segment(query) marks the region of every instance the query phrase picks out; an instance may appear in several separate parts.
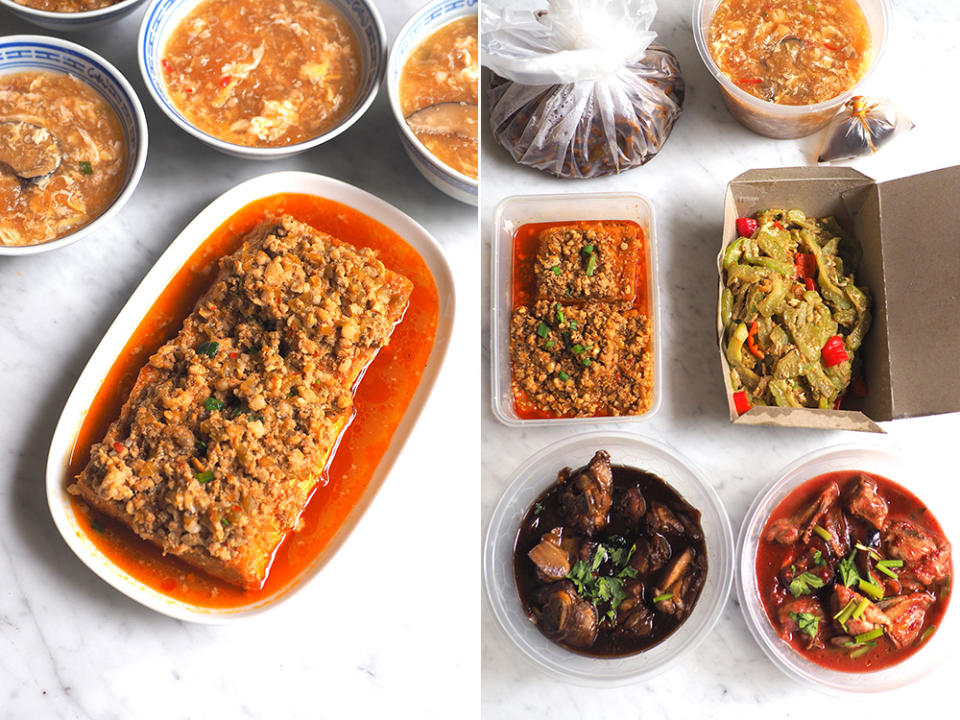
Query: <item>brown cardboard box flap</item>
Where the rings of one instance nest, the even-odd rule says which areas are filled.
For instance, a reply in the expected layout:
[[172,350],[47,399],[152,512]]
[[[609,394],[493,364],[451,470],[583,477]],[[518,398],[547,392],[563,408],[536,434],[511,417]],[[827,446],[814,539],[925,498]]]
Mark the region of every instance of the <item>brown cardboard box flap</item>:
[[731,421],[740,424],[884,432],[874,420],[891,419],[885,411],[890,404],[888,370],[884,361],[885,332],[875,332],[877,326],[885,327],[883,312],[877,312],[876,291],[874,295],[875,320],[867,338],[872,345],[863,349],[868,363],[871,351],[881,361],[867,367],[870,379],[870,392],[862,410],[830,410],[757,407],[738,417],[732,398],[733,389],[730,379],[730,369],[724,353],[723,332],[719,301],[723,288],[722,260],[725,249],[737,236],[735,222],[737,217],[750,216],[761,210],[773,207],[798,208],[810,215],[819,217],[833,215],[854,234],[864,247],[864,261],[857,274],[858,284],[878,285],[882,302],[882,261],[878,223],[870,221],[877,214],[870,212],[877,199],[876,186],[872,179],[852,169],[841,167],[802,167],[752,170],[733,178],[727,189],[722,245],[717,260],[719,284],[716,320],[721,361]]
[[889,378],[892,403],[889,417],[896,418],[935,414],[960,410],[960,295],[960,167],[952,167],[877,184],[877,191],[881,224]]

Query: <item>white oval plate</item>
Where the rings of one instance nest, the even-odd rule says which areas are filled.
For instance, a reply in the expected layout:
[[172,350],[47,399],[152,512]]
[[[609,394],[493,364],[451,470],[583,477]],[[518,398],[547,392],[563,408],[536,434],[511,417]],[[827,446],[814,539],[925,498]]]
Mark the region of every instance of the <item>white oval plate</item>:
[[[48,455],[46,481],[48,503],[54,522],[67,544],[86,565],[110,585],[146,607],[179,620],[206,623],[227,623],[258,615],[288,599],[314,578],[337,552],[367,510],[409,437],[437,378],[448,346],[454,319],[454,289],[452,275],[439,245],[423,227],[388,203],[360,189],[331,178],[303,172],[281,172],[258,176],[229,190],[200,212],[168,247],[131,296],[88,361],[68,399],[56,427]],[[421,255],[436,282],[439,300],[439,316],[435,342],[418,387],[363,495],[327,546],[294,581],[270,595],[238,608],[205,608],[171,598],[151,588],[122,570],[97,548],[77,522],[65,484],[73,445],[85,416],[105,376],[154,301],[197,248],[228,218],[252,201],[280,193],[300,193],[323,197],[349,206],[391,228]]]

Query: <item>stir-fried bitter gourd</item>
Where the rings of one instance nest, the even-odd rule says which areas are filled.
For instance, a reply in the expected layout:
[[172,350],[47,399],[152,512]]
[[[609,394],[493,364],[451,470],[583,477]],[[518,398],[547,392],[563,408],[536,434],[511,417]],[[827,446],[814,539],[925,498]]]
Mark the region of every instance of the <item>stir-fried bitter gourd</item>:
[[[808,218],[802,211],[770,209],[757,214],[757,226],[750,237],[739,237],[728,246],[723,258],[724,283],[720,311],[724,331],[725,351],[735,392],[744,391],[750,405],[775,405],[789,407],[832,408],[846,391],[859,364],[858,352],[871,320],[869,291],[855,284],[853,270],[859,258],[859,246],[845,235],[834,218]],[[835,335],[842,339],[842,349],[837,353],[835,339],[825,352],[824,347]]]

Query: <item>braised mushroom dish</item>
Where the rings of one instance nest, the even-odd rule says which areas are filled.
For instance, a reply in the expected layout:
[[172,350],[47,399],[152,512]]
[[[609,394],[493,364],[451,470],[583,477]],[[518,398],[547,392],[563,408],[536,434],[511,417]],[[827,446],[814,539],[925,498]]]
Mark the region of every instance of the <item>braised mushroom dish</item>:
[[514,569],[519,594],[527,615],[546,637],[566,648],[589,656],[612,657],[634,654],[658,644],[676,630],[691,613],[701,593],[707,575],[707,557],[699,513],[661,478],[637,468],[611,465],[609,453],[599,449],[584,468],[561,470],[557,481],[531,506],[522,522],[514,551]]
[[802,655],[821,666],[845,672],[874,671],[899,663],[922,647],[935,632],[947,607],[952,583],[951,547],[930,510],[909,491],[886,478],[864,472],[846,471],[821,475],[796,488],[777,506],[764,528],[756,560],[757,585],[768,617],[780,636]]

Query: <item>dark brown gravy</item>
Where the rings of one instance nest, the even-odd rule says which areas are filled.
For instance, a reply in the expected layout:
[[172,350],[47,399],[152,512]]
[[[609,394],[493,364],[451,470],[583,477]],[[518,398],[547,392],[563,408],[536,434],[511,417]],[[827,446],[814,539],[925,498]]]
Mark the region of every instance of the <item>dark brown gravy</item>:
[[[679,618],[654,610],[653,630],[648,636],[640,637],[616,632],[615,625],[605,616],[611,605],[601,602],[597,607],[600,620],[595,642],[588,648],[575,648],[552,637],[537,623],[537,594],[548,584],[538,579],[536,567],[528,556],[529,551],[541,541],[541,537],[555,527],[565,526],[558,499],[564,483],[558,481],[542,494],[527,512],[521,524],[514,549],[514,570],[517,587],[526,614],[548,638],[569,650],[592,657],[615,657],[635,654],[661,643],[673,633],[689,615],[699,598],[707,573],[706,550],[699,513],[660,477],[636,468],[612,464],[613,482],[613,498],[607,526],[595,534],[592,539],[608,545],[628,548],[647,535],[642,522],[637,528],[621,512],[620,497],[631,488],[639,488],[648,508],[654,503],[661,503],[678,515],[685,515],[699,531],[699,536],[673,534],[665,535],[670,546],[670,557],[674,559],[690,547],[701,566],[699,585],[690,595],[690,609]],[[644,581],[643,601],[652,609],[653,588],[663,570],[656,570],[646,576],[640,575],[635,579]],[[617,570],[609,561],[600,564],[598,575],[615,575]],[[580,472],[581,468],[571,473],[571,478]]]

